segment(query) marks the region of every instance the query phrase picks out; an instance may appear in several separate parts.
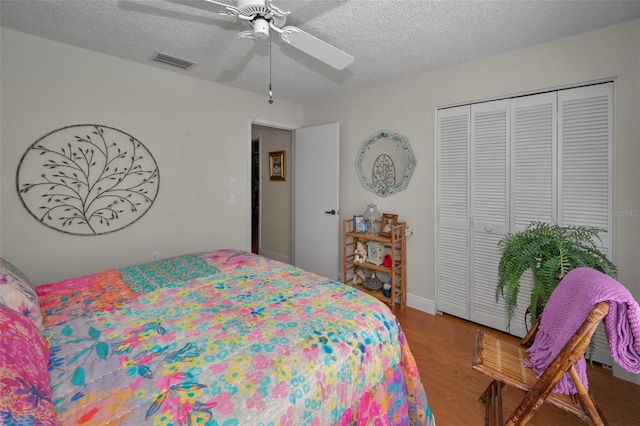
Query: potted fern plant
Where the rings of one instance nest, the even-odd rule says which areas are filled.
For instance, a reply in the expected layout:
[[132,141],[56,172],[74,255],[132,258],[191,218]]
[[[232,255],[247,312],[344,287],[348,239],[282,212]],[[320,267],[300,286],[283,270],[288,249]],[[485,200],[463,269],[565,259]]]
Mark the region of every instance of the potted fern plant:
[[597,247],[595,242],[600,240],[598,234],[606,230],[600,228],[587,226],[563,226],[541,222],[531,222],[523,231],[505,236],[498,244],[502,253],[499,265],[496,301],[502,296],[505,301],[509,325],[516,309],[521,277],[528,270],[532,270],[533,284],[529,309],[531,325],[540,313],[553,291],[564,276],[573,269],[586,266],[600,271],[615,278],[618,270]]

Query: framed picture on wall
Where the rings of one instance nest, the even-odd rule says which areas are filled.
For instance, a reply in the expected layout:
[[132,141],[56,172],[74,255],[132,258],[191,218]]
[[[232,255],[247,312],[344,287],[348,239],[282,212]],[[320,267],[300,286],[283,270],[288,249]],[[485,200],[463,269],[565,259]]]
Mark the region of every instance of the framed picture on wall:
[[285,155],[285,151],[279,151],[275,152],[269,152],[269,172],[270,180],[275,180],[286,181],[286,170]]

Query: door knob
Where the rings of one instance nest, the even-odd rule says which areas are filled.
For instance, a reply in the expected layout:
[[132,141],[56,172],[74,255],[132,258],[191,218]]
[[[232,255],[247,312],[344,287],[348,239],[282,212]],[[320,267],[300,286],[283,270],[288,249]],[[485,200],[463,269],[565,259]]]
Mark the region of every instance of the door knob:
[[333,209],[329,211],[325,211],[326,215],[327,214],[335,215],[336,214],[336,210]]

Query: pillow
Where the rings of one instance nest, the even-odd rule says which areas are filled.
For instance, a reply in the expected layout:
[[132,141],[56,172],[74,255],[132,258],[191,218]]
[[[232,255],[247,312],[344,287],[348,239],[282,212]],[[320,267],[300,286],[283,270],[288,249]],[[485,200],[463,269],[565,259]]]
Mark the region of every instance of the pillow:
[[5,260],[0,260],[0,304],[4,305],[30,319],[38,328],[42,328],[42,316],[37,295],[34,289],[29,283],[25,276],[14,266]]
[[34,324],[23,316],[5,306],[0,305],[0,334],[2,342],[0,346],[0,399],[0,424],[58,425],[59,423],[53,403],[48,370],[49,349],[39,331]]
[[8,271],[27,284],[31,287],[34,287],[33,283],[16,267],[11,263],[5,259],[0,258],[0,268]]

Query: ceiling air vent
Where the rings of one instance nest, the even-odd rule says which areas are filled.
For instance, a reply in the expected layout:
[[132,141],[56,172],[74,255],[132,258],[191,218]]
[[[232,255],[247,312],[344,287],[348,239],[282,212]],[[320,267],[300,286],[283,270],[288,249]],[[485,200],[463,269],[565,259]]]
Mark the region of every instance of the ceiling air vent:
[[158,52],[156,52],[150,59],[150,60],[167,65],[179,68],[185,70],[192,68],[196,63],[183,59],[172,56]]

